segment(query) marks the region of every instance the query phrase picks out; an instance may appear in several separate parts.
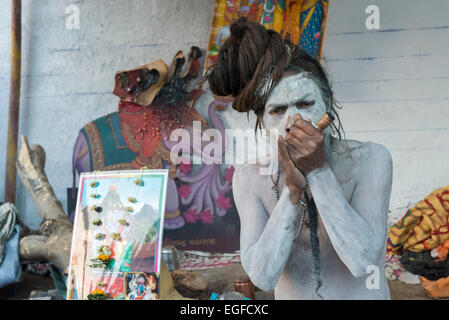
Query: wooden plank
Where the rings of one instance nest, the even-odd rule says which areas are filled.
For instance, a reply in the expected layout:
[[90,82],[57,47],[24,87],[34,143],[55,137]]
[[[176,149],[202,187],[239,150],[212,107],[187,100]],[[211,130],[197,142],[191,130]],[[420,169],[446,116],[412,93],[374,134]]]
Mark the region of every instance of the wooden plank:
[[365,102],[376,103],[393,101],[415,103],[421,101],[449,101],[449,93],[447,89],[449,86],[449,77],[446,78],[426,79],[395,81],[379,81],[374,83],[368,82],[352,82],[338,83],[333,86],[336,92],[336,98],[343,103],[356,103]]
[[5,202],[15,203],[16,187],[16,175],[17,171],[16,166],[19,117],[20,96],[21,74],[21,0],[12,0],[11,49],[11,71],[10,94],[9,110],[8,127],[7,146],[6,173],[5,178]]

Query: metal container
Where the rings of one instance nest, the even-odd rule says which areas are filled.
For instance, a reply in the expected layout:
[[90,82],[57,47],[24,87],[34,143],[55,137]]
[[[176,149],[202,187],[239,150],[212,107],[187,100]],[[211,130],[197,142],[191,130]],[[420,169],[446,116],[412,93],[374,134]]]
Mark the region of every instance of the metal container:
[[249,277],[248,276],[244,276],[234,281],[234,285],[235,291],[240,293],[242,294],[249,299],[255,300],[254,290],[254,286]]
[[166,264],[168,266],[169,270],[169,271],[173,271],[179,269],[179,264],[176,247],[172,246],[169,246],[162,248],[162,262]]

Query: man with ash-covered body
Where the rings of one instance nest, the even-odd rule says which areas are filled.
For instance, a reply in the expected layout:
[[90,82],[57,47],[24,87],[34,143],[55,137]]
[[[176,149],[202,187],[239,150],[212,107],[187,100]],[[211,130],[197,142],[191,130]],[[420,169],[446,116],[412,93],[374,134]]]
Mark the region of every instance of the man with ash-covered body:
[[[338,119],[329,82],[319,63],[288,41],[284,41],[279,34],[260,25],[242,18],[231,26],[231,35],[220,51],[218,61],[207,77],[213,93],[220,96],[233,95],[233,108],[241,112],[255,111],[258,120],[257,127],[268,130],[272,150],[270,158],[271,166],[260,163],[242,165],[235,173],[233,191],[241,222],[241,253],[242,265],[255,285],[264,290],[275,289],[275,299],[389,299],[390,295],[384,271],[388,209],[392,182],[392,161],[388,150],[379,144],[340,139],[340,126],[333,125],[322,132],[314,126],[326,111]],[[366,284],[368,277],[377,276],[374,287]],[[270,167],[271,174],[261,174]]]

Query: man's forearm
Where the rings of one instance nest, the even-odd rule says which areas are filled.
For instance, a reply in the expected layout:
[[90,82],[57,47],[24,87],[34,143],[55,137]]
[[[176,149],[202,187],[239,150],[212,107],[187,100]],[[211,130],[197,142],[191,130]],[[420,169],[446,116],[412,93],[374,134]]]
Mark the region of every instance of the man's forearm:
[[255,285],[264,290],[270,290],[274,288],[281,274],[284,269],[288,259],[296,230],[294,228],[294,223],[298,216],[304,214],[304,210],[298,205],[293,205],[290,200],[290,194],[289,190],[286,186],[282,192],[281,196],[265,226],[264,230],[257,242],[250,246],[242,252],[242,263],[246,271]]
[[368,222],[355,210],[352,207],[345,197],[342,189],[333,172],[328,165],[324,167],[313,171],[306,176],[320,216],[323,222],[330,239],[337,253],[340,258],[350,270],[354,276],[360,276],[365,274],[366,267],[376,262],[378,252],[377,248],[383,243],[382,235],[376,235],[373,231]]

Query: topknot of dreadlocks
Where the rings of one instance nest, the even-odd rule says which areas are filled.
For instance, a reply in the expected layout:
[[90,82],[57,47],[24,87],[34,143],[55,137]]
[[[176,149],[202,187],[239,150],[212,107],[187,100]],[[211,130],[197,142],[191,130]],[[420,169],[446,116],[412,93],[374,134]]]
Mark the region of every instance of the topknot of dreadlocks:
[[[233,108],[240,112],[247,112],[252,110],[258,115],[263,113],[264,105],[270,90],[281,78],[291,59],[291,53],[294,46],[290,42],[283,39],[280,34],[272,30],[268,30],[259,23],[249,21],[243,16],[230,26],[230,36],[219,51],[217,62],[214,66],[208,78],[211,91],[218,96],[226,96],[230,95],[234,96]],[[260,90],[263,86],[268,84],[267,90]]]

